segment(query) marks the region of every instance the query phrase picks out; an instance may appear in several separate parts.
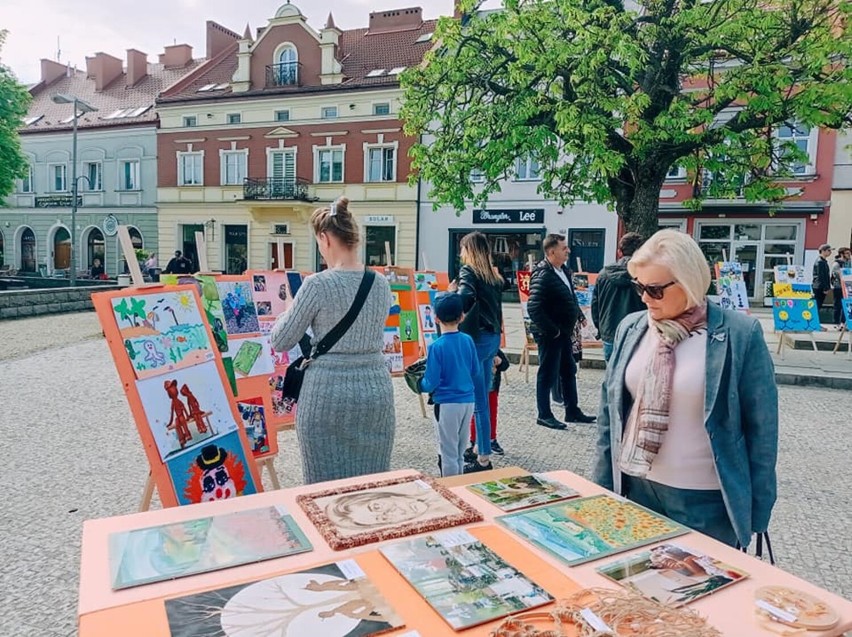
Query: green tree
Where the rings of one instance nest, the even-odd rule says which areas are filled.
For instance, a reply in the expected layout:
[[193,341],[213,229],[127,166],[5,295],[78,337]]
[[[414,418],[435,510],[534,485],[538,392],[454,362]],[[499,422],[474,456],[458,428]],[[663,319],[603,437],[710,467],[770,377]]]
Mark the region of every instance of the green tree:
[[[695,187],[692,206],[708,195],[706,175],[713,174],[712,197],[743,195],[749,201],[781,202],[787,193],[778,182],[803,161],[803,152],[774,133],[782,126],[839,128],[850,123],[850,71],[844,62],[850,58],[849,2],[832,0],[676,0],[640,0],[631,6],[620,0],[505,0],[502,11],[478,11],[477,0],[460,0],[465,20],[441,19],[435,34],[437,44],[420,67],[410,69],[401,76],[405,94],[402,112],[407,133],[424,137],[412,150],[414,174],[431,184],[433,199],[462,209],[467,199],[482,205],[511,171],[517,158],[533,157],[541,166],[540,193],[566,205],[580,199],[613,206],[628,229],[648,235],[656,231],[660,189],[672,166],[686,167]],[[485,177],[481,184],[471,184],[470,175],[475,169]]]
[[[23,120],[27,113],[31,97],[26,87],[20,84],[10,69],[4,65],[0,63],[0,200],[14,190],[15,179],[25,177],[28,167],[28,162],[22,151],[18,131],[23,124]],[[0,29],[0,51],[8,32]]]

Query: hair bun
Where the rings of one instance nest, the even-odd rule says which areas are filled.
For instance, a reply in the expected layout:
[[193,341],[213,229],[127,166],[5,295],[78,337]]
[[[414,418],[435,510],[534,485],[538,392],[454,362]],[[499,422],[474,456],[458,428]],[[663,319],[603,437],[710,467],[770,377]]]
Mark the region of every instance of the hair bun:
[[341,196],[336,201],[336,207],[338,214],[343,213],[349,213],[348,207],[349,203],[349,198]]

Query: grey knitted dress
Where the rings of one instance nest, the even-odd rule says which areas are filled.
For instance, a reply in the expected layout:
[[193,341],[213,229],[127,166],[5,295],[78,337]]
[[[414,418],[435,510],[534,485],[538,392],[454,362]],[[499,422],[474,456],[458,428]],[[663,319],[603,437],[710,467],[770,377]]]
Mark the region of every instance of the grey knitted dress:
[[[395,430],[395,416],[392,381],[382,356],[383,330],[392,302],[390,287],[384,276],[376,276],[361,312],[351,327],[329,352],[321,356],[307,368],[297,408],[296,429],[300,447],[305,484],[313,483],[385,471],[389,470]],[[277,351],[287,351],[296,345],[310,326],[313,334],[312,345],[318,343],[347,313],[355,297],[364,271],[327,270],[306,278],[289,310],[279,318],[271,332],[271,343]]]

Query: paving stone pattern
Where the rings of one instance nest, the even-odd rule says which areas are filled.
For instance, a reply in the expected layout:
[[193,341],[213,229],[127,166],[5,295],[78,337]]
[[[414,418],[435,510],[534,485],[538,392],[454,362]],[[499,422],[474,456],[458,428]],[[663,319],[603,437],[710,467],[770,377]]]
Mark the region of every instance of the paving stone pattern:
[[[147,473],[146,462],[122,389],[93,313],[80,314],[0,322],[0,424],[5,437],[2,476],[6,489],[0,514],[0,596],[5,602],[0,618],[0,636],[69,637],[76,634],[76,613],[82,522],[87,519],[135,512]],[[780,567],[852,599],[852,471],[849,464],[849,416],[852,400],[848,392],[813,388],[781,387],[781,446],[779,464],[779,502],[770,528]],[[495,465],[519,465],[535,471],[567,469],[587,476],[592,462],[594,427],[578,425],[562,433],[534,426],[533,383],[527,384],[514,366],[502,390],[498,438],[508,453]],[[431,423],[421,417],[415,396],[396,380],[398,427],[392,463],[394,468],[412,467],[432,474],[436,467],[436,450]],[[279,435],[282,452],[276,463],[283,487],[302,483],[294,431]],[[580,380],[581,405],[587,412],[595,413],[602,371],[582,370]]]

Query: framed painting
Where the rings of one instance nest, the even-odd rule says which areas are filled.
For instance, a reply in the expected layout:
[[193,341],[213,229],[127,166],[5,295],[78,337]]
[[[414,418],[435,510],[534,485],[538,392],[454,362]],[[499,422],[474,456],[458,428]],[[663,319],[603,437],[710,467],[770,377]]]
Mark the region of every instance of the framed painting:
[[508,512],[577,497],[579,493],[575,490],[563,484],[538,474],[529,474],[476,484],[466,487],[471,491],[503,511]]
[[341,550],[389,539],[399,538],[480,521],[483,517],[478,511],[445,488],[419,473],[415,475],[334,489],[298,496],[297,502],[333,549]]

